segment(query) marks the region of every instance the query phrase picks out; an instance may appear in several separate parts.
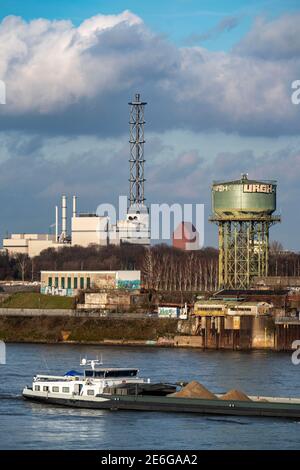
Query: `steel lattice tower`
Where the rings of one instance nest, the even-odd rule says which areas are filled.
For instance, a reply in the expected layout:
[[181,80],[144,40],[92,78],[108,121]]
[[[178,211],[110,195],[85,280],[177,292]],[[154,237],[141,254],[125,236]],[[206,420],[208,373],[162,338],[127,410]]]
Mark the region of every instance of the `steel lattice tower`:
[[144,175],[144,165],[145,161],[144,156],[144,145],[145,141],[144,136],[144,108],[147,103],[140,100],[140,94],[135,94],[134,100],[132,102],[128,103],[130,107],[130,141],[129,139],[130,147],[130,176],[129,180],[130,186],[130,191],[129,200],[130,206],[135,205],[139,206],[144,205],[145,198],[144,193],[144,184],[145,180]]
[[272,225],[280,221],[280,217],[272,213],[276,210],[276,181],[265,181],[249,180],[245,174],[240,180],[214,183],[212,189],[213,216],[209,219],[218,224],[219,240],[219,287],[231,289],[247,289],[251,283],[251,279],[255,276],[267,276],[269,261],[269,230]]
[[268,276],[269,234],[269,227],[280,220],[271,216],[267,216],[259,220],[244,219],[236,220],[227,220],[210,219],[218,223],[219,230],[219,288],[242,289],[247,289],[250,285],[251,279],[256,276]]

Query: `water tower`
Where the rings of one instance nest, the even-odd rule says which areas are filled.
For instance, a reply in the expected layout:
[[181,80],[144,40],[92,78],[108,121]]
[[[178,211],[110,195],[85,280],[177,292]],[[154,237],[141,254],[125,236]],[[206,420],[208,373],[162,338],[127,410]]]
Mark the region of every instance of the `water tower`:
[[273,215],[276,210],[276,181],[249,180],[247,175],[243,174],[240,180],[221,182],[214,182],[212,186],[212,208],[213,214],[210,220],[218,224],[219,238],[219,287],[231,289],[247,289],[253,276],[268,276],[269,230],[272,225],[280,221],[280,216]]

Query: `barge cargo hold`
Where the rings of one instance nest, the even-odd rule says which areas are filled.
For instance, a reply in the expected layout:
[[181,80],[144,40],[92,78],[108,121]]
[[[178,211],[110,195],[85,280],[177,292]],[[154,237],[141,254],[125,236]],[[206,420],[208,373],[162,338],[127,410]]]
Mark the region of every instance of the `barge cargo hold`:
[[116,396],[104,394],[99,395],[92,398],[88,397],[62,397],[61,394],[48,394],[45,392],[36,393],[29,389],[24,389],[23,394],[24,398],[37,402],[48,404],[65,406],[75,408],[97,409],[114,411],[121,410],[144,411],[172,412],[187,413],[196,413],[206,415],[220,415],[253,416],[287,418],[295,419],[300,417],[300,399],[292,398],[256,397],[249,397],[252,401],[224,400],[217,399],[181,398],[170,396],[132,395]]

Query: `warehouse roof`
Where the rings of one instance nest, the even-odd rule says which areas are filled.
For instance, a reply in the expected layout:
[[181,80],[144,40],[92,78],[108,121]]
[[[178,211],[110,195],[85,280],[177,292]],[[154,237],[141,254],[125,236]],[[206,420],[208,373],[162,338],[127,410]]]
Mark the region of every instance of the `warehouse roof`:
[[278,295],[287,295],[289,290],[285,289],[280,289],[276,290],[272,289],[268,290],[256,289],[238,290],[228,289],[224,289],[214,294],[214,298],[234,297],[239,298],[245,298],[245,296],[253,295],[257,296],[262,295],[260,296],[273,295],[271,296]]

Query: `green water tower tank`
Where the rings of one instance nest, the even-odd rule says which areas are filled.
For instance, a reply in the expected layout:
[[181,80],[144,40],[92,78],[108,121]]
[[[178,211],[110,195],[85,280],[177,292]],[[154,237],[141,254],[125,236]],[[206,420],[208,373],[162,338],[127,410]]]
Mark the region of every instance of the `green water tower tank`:
[[212,205],[213,217],[219,219],[250,219],[252,218],[256,220],[262,218],[270,216],[276,209],[276,181],[254,180],[249,180],[246,174],[243,174],[239,180],[224,182],[214,182],[212,186]]

